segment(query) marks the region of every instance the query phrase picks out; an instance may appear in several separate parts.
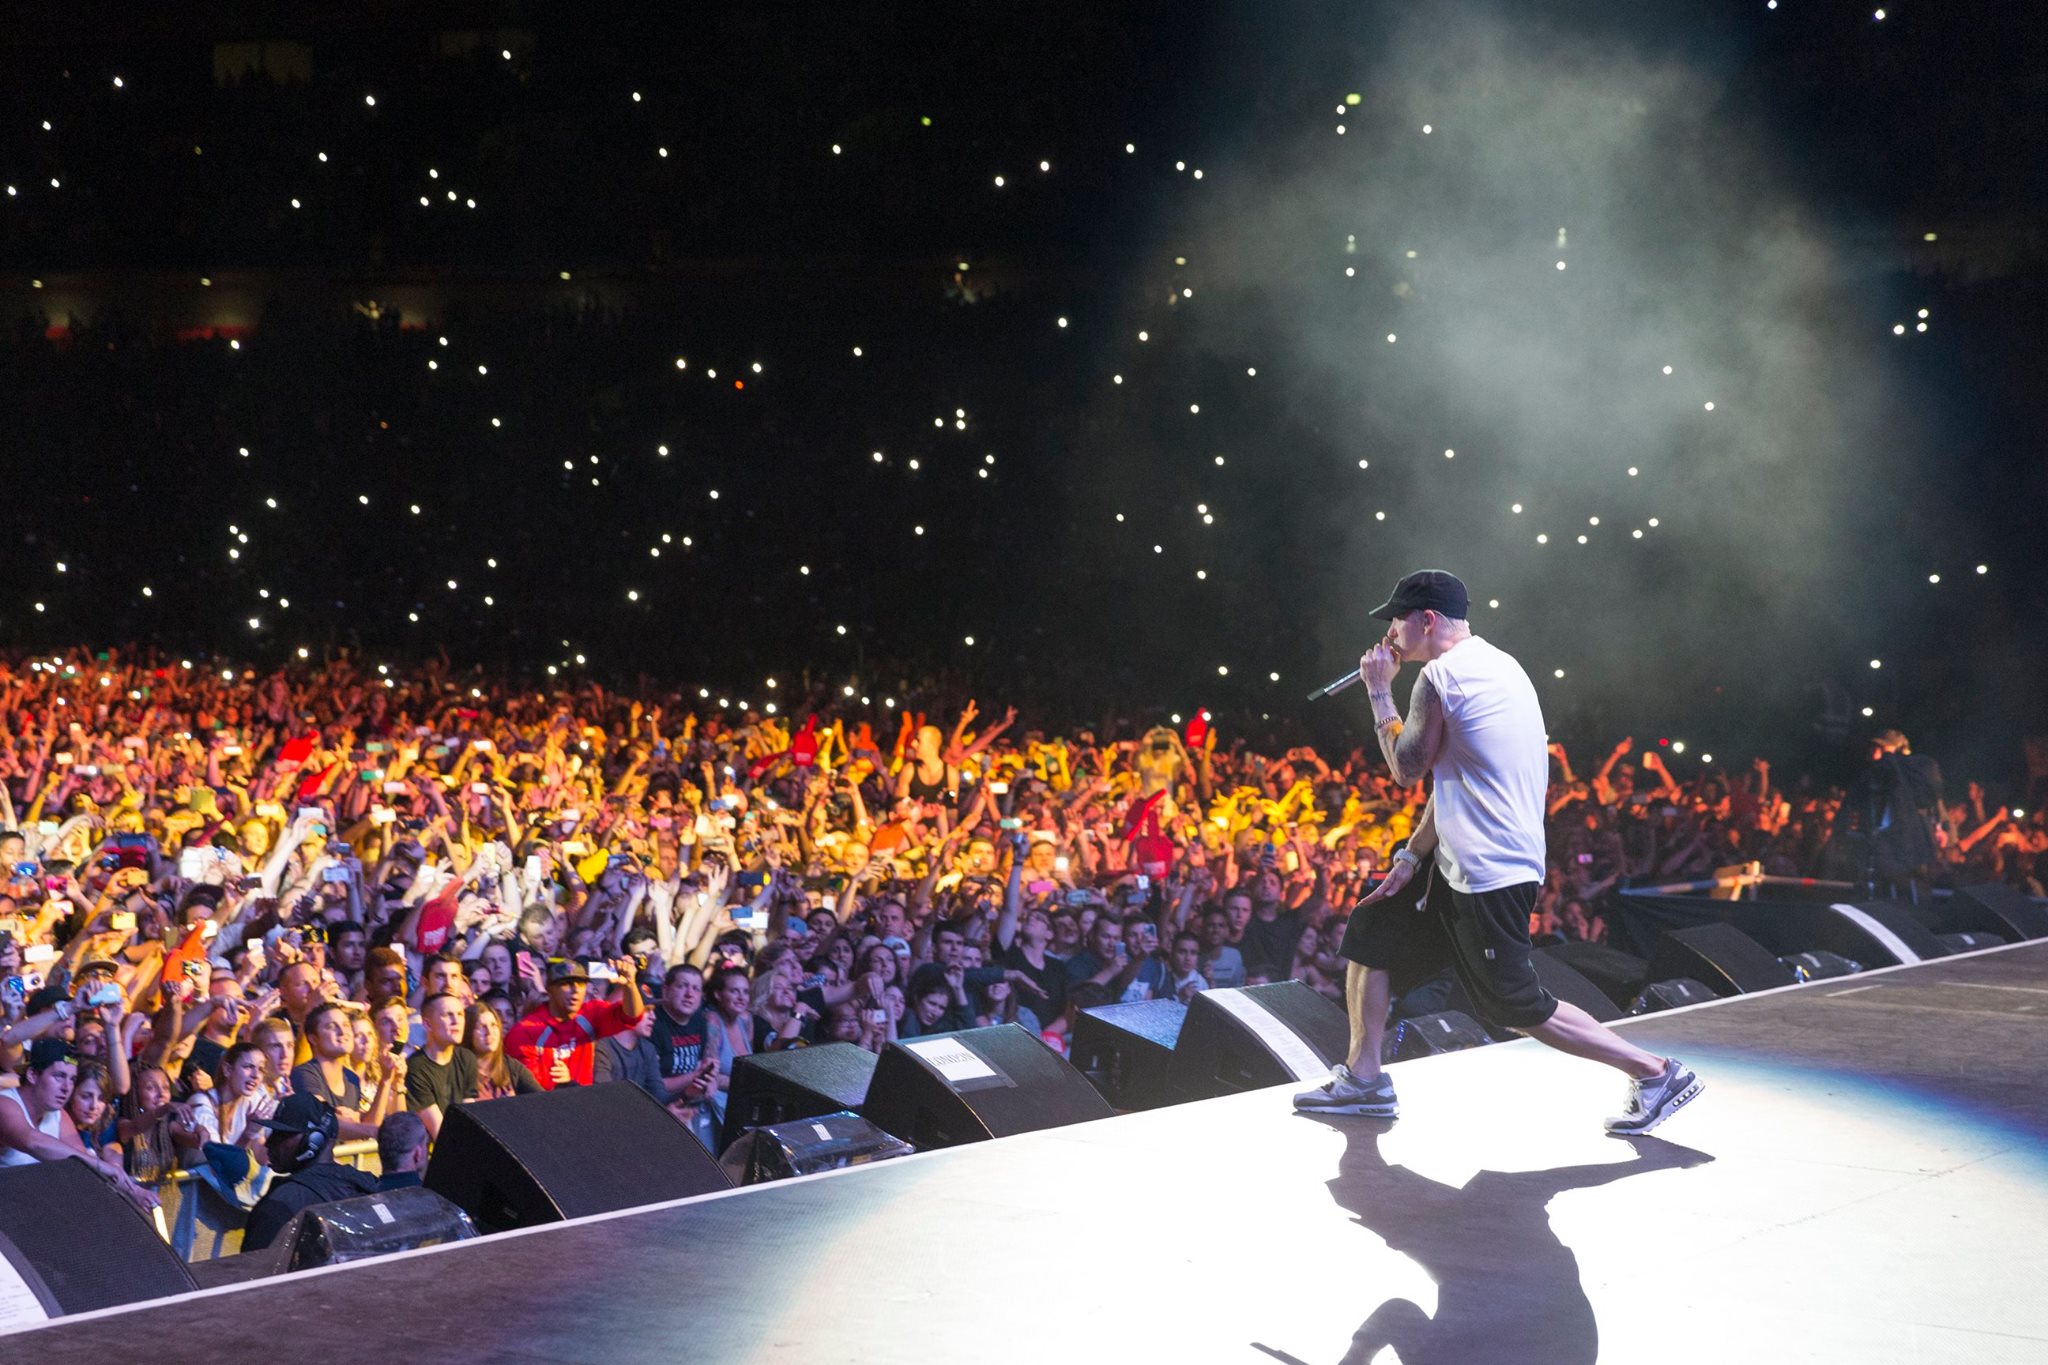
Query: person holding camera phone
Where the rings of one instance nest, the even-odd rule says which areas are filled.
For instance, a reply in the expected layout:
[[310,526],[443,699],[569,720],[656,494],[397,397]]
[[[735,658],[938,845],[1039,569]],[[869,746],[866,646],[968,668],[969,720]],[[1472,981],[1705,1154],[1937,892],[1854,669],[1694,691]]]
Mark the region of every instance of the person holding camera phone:
[[504,1039],[505,1054],[523,1062],[546,1090],[562,1084],[587,1085],[593,1083],[596,1040],[629,1029],[644,1009],[633,965],[629,959],[599,964],[623,986],[619,1001],[598,1001],[587,998],[593,973],[575,958],[550,959],[546,968],[546,998],[515,1024]]

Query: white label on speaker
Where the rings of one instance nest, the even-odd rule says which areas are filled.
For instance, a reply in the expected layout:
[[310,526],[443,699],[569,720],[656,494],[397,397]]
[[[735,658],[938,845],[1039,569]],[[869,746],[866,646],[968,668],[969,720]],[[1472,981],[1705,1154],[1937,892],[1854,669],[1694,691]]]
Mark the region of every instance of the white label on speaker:
[[1301,1038],[1242,990],[1226,989],[1204,992],[1201,997],[1218,1005],[1234,1015],[1288,1068],[1295,1080],[1304,1081],[1326,1076],[1330,1068]]
[[51,1315],[43,1306],[35,1292],[6,1256],[0,1254],[0,1335],[49,1321]]
[[380,1202],[371,1204],[372,1210],[380,1221],[386,1225],[394,1224],[396,1220],[387,1207]]
[[828,1141],[832,1140],[832,1135],[829,1129],[821,1123],[813,1123],[812,1126],[815,1133],[820,1140]]
[[936,1070],[951,1084],[998,1075],[989,1064],[959,1041],[952,1038],[903,1040],[901,1045],[914,1053]]

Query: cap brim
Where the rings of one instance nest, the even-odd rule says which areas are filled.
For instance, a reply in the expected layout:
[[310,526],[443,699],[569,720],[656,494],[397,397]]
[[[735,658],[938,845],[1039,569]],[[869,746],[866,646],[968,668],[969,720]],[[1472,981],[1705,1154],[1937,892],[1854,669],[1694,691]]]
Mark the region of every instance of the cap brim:
[[1394,599],[1390,598],[1387,602],[1372,610],[1369,615],[1373,618],[1387,621],[1391,621],[1404,610],[1397,605]]
[[250,1125],[262,1128],[273,1133],[304,1133],[311,1130],[303,1126],[278,1120],[274,1117],[252,1117],[247,1121]]

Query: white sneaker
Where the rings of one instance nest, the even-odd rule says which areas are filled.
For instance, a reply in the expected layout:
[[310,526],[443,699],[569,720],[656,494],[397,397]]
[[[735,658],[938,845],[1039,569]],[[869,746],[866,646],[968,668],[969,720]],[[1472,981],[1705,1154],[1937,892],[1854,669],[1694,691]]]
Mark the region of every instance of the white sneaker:
[[1398,1116],[1398,1103],[1391,1079],[1382,1072],[1370,1082],[1361,1081],[1344,1063],[1334,1066],[1330,1078],[1320,1086],[1297,1093],[1293,1098],[1296,1112],[1365,1116],[1391,1119]]
[[1703,1087],[1691,1070],[1673,1058],[1668,1060],[1662,1075],[1650,1080],[1631,1081],[1628,1100],[1623,1114],[1608,1119],[1605,1126],[1608,1133],[1619,1136],[1632,1136],[1648,1133],[1700,1093]]

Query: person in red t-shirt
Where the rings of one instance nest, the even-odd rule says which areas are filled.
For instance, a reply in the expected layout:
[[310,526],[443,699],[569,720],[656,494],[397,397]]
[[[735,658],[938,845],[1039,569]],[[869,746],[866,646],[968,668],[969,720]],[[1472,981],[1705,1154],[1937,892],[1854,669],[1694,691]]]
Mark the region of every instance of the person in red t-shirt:
[[593,1080],[595,1040],[630,1029],[643,1011],[634,964],[626,959],[609,964],[611,978],[623,984],[617,1001],[586,1000],[590,978],[581,960],[555,958],[547,963],[547,1000],[520,1019],[505,1036],[504,1053],[522,1062],[546,1090],[561,1084],[591,1085]]

